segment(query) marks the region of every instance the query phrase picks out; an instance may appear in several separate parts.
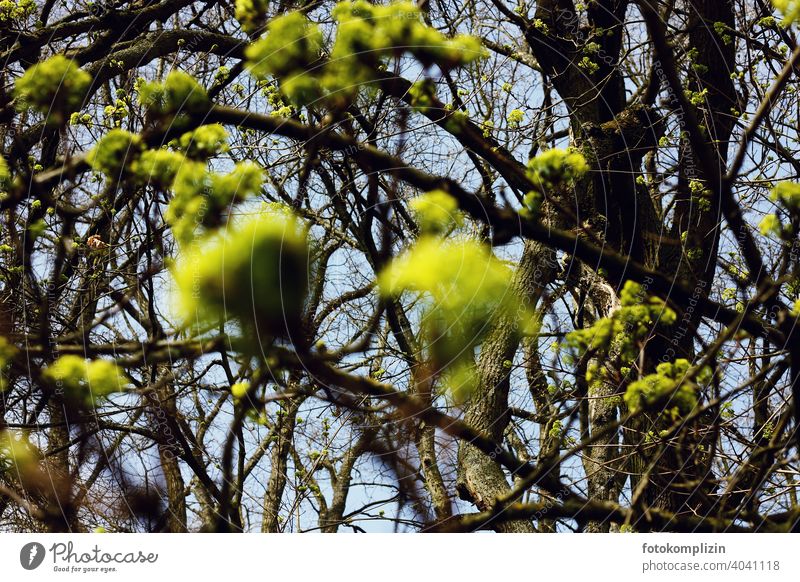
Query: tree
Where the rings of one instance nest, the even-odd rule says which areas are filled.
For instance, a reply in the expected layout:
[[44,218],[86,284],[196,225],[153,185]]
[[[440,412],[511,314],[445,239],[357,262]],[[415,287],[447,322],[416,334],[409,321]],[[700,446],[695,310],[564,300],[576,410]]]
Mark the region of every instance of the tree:
[[505,0],[370,3],[160,0],[80,2],[0,1],[3,73],[0,95],[0,209],[0,528],[10,531],[372,531],[793,531],[800,516],[797,500],[800,340],[797,335],[800,213],[796,75],[800,56],[793,29],[800,7],[795,1]]

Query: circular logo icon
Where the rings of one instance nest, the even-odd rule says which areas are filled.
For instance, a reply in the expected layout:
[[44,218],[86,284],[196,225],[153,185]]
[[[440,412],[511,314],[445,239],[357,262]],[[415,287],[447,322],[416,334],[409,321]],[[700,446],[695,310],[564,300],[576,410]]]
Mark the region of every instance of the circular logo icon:
[[30,542],[23,546],[20,552],[20,562],[23,568],[27,570],[33,570],[40,566],[45,557],[45,549],[43,545],[37,542]]

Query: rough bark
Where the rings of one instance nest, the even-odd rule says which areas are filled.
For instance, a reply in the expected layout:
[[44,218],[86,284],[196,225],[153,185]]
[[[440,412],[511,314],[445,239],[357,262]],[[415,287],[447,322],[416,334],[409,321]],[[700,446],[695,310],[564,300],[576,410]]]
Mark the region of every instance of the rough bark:
[[[509,369],[504,363],[513,360],[521,339],[516,324],[502,316],[495,324],[482,344],[477,366],[478,388],[471,398],[466,410],[465,421],[477,430],[485,434],[500,446],[509,420],[508,394],[509,388]],[[505,473],[493,459],[468,443],[463,443],[459,449],[457,489],[462,498],[470,501],[483,511],[490,508],[496,498],[510,490]],[[530,305],[535,305],[544,282],[548,281],[553,268],[551,251],[531,242],[526,242],[515,276],[513,291]],[[500,532],[531,532],[535,530],[529,521],[508,521],[493,526]]]
[[270,455],[271,470],[263,500],[263,515],[261,531],[267,533],[279,532],[281,525],[279,518],[281,504],[287,481],[287,472],[288,458],[291,451],[297,414],[302,399],[295,399],[289,406],[283,409],[284,413],[280,415],[278,422],[280,423],[276,439]]
[[[158,449],[161,466],[165,482],[167,498],[166,517],[166,531],[173,533],[187,532],[186,486],[182,475],[179,461],[180,447],[163,439],[158,444]],[[157,390],[157,397],[163,412],[175,418],[177,414],[175,399],[171,385],[165,385]]]
[[[735,70],[735,51],[733,43],[726,44],[715,30],[714,23],[722,23],[731,30],[736,26],[732,0],[689,0],[687,4],[689,44],[695,50],[691,67],[702,73],[689,76],[689,89],[696,93],[706,92],[698,111],[708,142],[717,159],[717,167],[705,168],[685,138],[681,144],[678,189],[672,230],[667,240],[682,242],[661,245],[658,269],[672,273],[695,290],[697,301],[706,300],[711,290],[718,257],[722,217],[719,193],[708,188],[708,173],[713,171],[720,179],[724,175],[734,117],[730,113],[736,106],[738,97],[730,74]],[[655,463],[648,475],[643,497],[646,504],[677,512],[710,512],[714,504],[710,497],[714,481],[704,451],[710,447],[713,435],[698,423],[693,435],[684,442],[667,444],[663,447],[641,446],[648,431],[658,431],[663,422],[657,417],[634,422],[627,432],[627,444],[640,446],[645,454],[631,459],[632,486],[636,489],[646,466]],[[685,358],[693,362],[696,353],[695,338],[702,314],[690,305],[673,305],[678,313],[678,323],[654,338],[647,346],[647,366],[651,371],[659,362]],[[692,183],[701,183],[705,191],[701,194],[692,191]],[[705,488],[697,487],[700,482],[708,484]]]

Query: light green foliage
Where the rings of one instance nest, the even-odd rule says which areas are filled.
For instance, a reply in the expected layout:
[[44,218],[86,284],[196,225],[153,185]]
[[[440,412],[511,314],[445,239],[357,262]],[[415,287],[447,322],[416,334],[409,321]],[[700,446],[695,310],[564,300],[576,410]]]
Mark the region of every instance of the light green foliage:
[[789,182],[779,182],[771,191],[771,199],[780,203],[790,211],[796,211],[800,210],[800,184]]
[[689,188],[692,195],[697,197],[706,195],[707,190],[702,182],[698,180],[690,180],[689,184]]
[[115,126],[120,126],[122,122],[129,114],[128,103],[122,99],[117,99],[113,105],[109,105],[104,108],[104,117],[108,118]]
[[[723,41],[727,45],[733,42],[733,36],[729,33],[731,32],[728,26],[723,22],[716,21],[713,25],[715,32]],[[693,67],[700,72],[704,73],[707,72],[708,68],[703,66],[701,70],[698,70],[699,65],[693,65]]]
[[582,51],[586,54],[596,54],[602,49],[601,45],[596,42],[587,42]]
[[196,111],[204,109],[209,104],[208,96],[204,88],[189,74],[179,70],[174,70],[168,74],[163,83],[155,81],[138,83],[139,97],[139,102],[151,112],[158,114],[173,114],[184,110],[189,111]]
[[725,288],[721,294],[722,299],[729,302],[735,300],[737,296],[737,290],[734,288]]
[[760,233],[764,236],[780,236],[781,232],[781,224],[779,218],[774,214],[766,214],[758,225]]
[[559,439],[563,436],[564,428],[562,421],[558,419],[555,419],[550,426],[548,432],[548,436],[553,439]]
[[222,124],[215,123],[201,126],[190,132],[184,133],[180,138],[178,142],[180,149],[184,151],[189,158],[196,159],[206,159],[223,152],[227,151],[228,147],[227,143],[228,135]]
[[465,127],[470,118],[465,111],[460,110],[456,110],[449,114],[445,123],[445,129],[449,132],[455,135],[459,134]]
[[454,363],[447,368],[442,376],[442,382],[447,394],[455,405],[460,405],[464,404],[479,386],[479,379],[476,368],[473,362],[465,359]]
[[520,209],[520,215],[527,219],[535,218],[539,212],[544,198],[540,192],[532,190],[526,193],[523,199],[524,208]]
[[86,371],[86,385],[95,396],[103,396],[120,391],[130,382],[122,371],[115,363],[108,360],[98,359],[88,363]]
[[231,393],[235,401],[238,401],[245,397],[249,391],[250,387],[250,382],[239,382],[231,385]]
[[79,404],[90,405],[97,399],[114,393],[123,391],[130,382],[124,372],[115,363],[108,360],[100,359],[88,361],[78,355],[66,355],[59,358],[44,370],[43,375],[58,386],[63,387],[65,395],[74,402]]
[[211,191],[214,196],[222,200],[242,200],[247,197],[258,194],[264,179],[264,174],[262,168],[254,162],[238,162],[230,173],[224,174],[211,174]]
[[458,204],[455,198],[443,190],[434,190],[411,200],[410,206],[414,213],[422,233],[433,234],[439,234],[443,233],[452,227],[460,225],[464,220],[458,208]]
[[696,261],[702,259],[704,255],[703,250],[698,247],[694,247],[696,248],[691,248],[686,251],[687,258],[691,261]]
[[12,471],[14,475],[19,475],[23,477],[33,469],[35,470],[36,465],[41,457],[41,454],[35,446],[31,444],[27,436],[14,431],[4,430],[0,430],[0,475],[5,472]]
[[523,331],[527,331],[532,319],[511,289],[512,271],[493,255],[488,246],[474,240],[461,238],[443,240],[434,236],[423,236],[411,247],[391,262],[378,276],[378,285],[383,296],[394,297],[408,291],[422,295],[424,312],[422,329],[434,368],[440,370],[454,363],[471,357],[473,348],[480,343],[492,318],[505,314],[513,314],[518,317],[510,325],[521,325]]
[[650,333],[652,325],[656,320],[669,326],[676,321],[676,313],[667,307],[660,299],[653,297],[648,298],[640,284],[628,280],[620,293],[621,306],[608,317],[599,319],[590,327],[568,333],[566,337],[566,344],[580,353],[608,353],[613,347],[617,349],[622,360],[630,362],[638,355],[638,340],[643,339]]
[[578,66],[585,71],[590,75],[592,75],[598,71],[600,67],[598,64],[591,60],[591,57],[585,56],[578,62]]
[[786,27],[791,24],[800,20],[800,0],[771,0],[776,9],[780,11],[784,16],[783,23]]
[[362,85],[371,81],[389,58],[410,54],[426,67],[437,64],[443,71],[462,66],[484,56],[485,52],[477,38],[465,35],[448,38],[424,22],[420,9],[412,2],[395,2],[385,5],[374,5],[362,0],[339,2],[331,13],[338,26],[330,58],[323,66],[319,61],[322,53],[323,37],[320,28],[298,12],[290,13],[270,21],[265,36],[246,49],[248,67],[256,77],[263,78],[271,75],[280,79],[282,92],[296,104],[307,104],[323,96],[344,101],[351,99]]
[[430,79],[423,79],[412,84],[408,92],[412,106],[418,111],[425,112],[432,107],[435,101],[436,93],[435,83]]
[[185,324],[214,322],[223,319],[236,318],[249,329],[257,328],[261,333],[285,337],[287,329],[295,329],[300,320],[308,286],[308,237],[305,225],[287,210],[282,212],[266,212],[200,239],[185,250],[174,269],[174,275],[178,290],[177,307]]
[[286,119],[290,118],[294,115],[295,111],[292,106],[283,106],[279,108],[274,110],[269,114],[272,116],[286,118]]
[[706,100],[708,93],[708,89],[704,89],[697,92],[689,90],[685,90],[685,95],[691,104],[698,107],[704,104]]
[[17,348],[12,344],[4,336],[0,336],[0,369],[4,368],[11,360],[15,356],[17,352]]
[[0,3],[0,21],[21,20],[26,18],[35,12],[36,8],[35,0],[2,0]]
[[588,170],[588,165],[583,155],[575,151],[554,148],[545,151],[528,161],[528,176],[535,183],[545,189],[551,188],[563,182],[580,179]]
[[239,22],[245,32],[252,32],[263,22],[267,8],[267,0],[236,0],[235,5],[235,17]]
[[467,35],[459,35],[451,39],[425,24],[420,9],[415,3],[408,1],[395,2],[385,5],[374,5],[364,0],[352,2],[339,2],[333,12],[334,17],[339,23],[339,30],[332,54],[333,59],[362,59],[369,64],[379,57],[408,52],[425,66],[436,64],[445,70],[466,64],[482,57],[485,53],[478,39]]
[[6,389],[6,384],[5,371],[7,367],[11,362],[17,352],[16,347],[9,342],[6,337],[0,336],[0,394]]
[[547,24],[543,20],[536,18],[533,22],[534,28],[540,32],[545,35],[549,35],[549,28]]
[[733,419],[736,415],[733,404],[733,403],[729,401],[722,404],[720,408],[720,417],[725,420],[729,420]]
[[93,127],[93,120],[91,114],[81,114],[78,112],[73,112],[70,116],[69,123],[74,126],[79,125],[83,125],[89,128]]
[[264,78],[270,75],[281,79],[281,89],[288,98],[298,104],[307,104],[319,97],[319,83],[312,69],[321,56],[323,39],[321,30],[300,12],[293,12],[272,20],[268,25],[266,35],[246,48],[245,54],[248,64],[248,68],[257,78]]
[[507,116],[507,120],[510,128],[517,128],[524,119],[524,112],[518,109],[513,109]]
[[76,62],[61,55],[56,55],[29,68],[15,83],[14,93],[23,108],[31,107],[48,116],[48,122],[61,125],[69,119],[70,114],[80,108],[92,82],[91,76],[79,67]]
[[0,154],[0,189],[6,186],[10,180],[11,176],[9,168],[7,163],[4,157]]
[[[647,375],[629,385],[624,396],[625,403],[632,412],[643,410],[661,412],[670,416],[675,420],[690,413],[698,404],[698,387],[690,376],[690,362],[685,359],[677,359],[674,363],[665,362],[658,365],[656,369],[656,373]],[[697,382],[706,383],[711,379],[712,372],[706,367],[697,374]]]
[[[213,174],[209,173],[204,162],[185,161],[178,169],[172,185],[173,195],[165,214],[165,219],[172,227],[173,233],[178,241],[184,244],[190,242],[196,234],[197,228],[214,221],[214,213],[209,213],[209,206],[215,202],[212,198],[211,182]],[[229,202],[220,201],[219,208],[224,208]]]
[[766,28],[773,28],[777,25],[776,20],[773,16],[764,17],[757,21],[757,25]]
[[790,299],[794,300],[800,298],[800,278],[793,278],[787,282],[784,290],[786,294]]
[[127,165],[133,162],[140,154],[144,148],[141,138],[137,135],[121,129],[112,129],[98,141],[94,148],[88,154],[87,161],[94,170],[102,173],[113,179],[118,179],[127,172]]
[[215,74],[214,79],[214,85],[218,85],[224,83],[230,76],[230,71],[229,67],[221,66]]
[[157,185],[163,188],[170,187],[182,164],[186,163],[186,158],[180,153],[165,149],[146,150],[130,164],[130,171],[139,183]]
[[189,243],[196,234],[198,227],[214,225],[219,219],[221,213],[233,203],[258,193],[263,182],[263,171],[257,164],[250,162],[239,162],[229,174],[220,174],[209,171],[206,167],[205,163],[187,160],[179,166],[172,187],[174,194],[165,214],[165,218],[173,227],[173,231],[179,242]]
[[692,195],[692,201],[701,211],[706,212],[711,211],[712,199],[713,194],[700,180],[690,180],[689,185],[690,191]]

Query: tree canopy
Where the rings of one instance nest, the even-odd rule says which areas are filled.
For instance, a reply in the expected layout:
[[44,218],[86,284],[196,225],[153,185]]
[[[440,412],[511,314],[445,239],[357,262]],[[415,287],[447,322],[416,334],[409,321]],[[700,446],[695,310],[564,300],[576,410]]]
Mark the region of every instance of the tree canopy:
[[496,531],[500,532],[793,531],[797,528],[800,406],[800,148],[798,95],[800,2],[789,0],[439,0],[433,1],[5,0],[0,2],[0,452],[0,531]]

